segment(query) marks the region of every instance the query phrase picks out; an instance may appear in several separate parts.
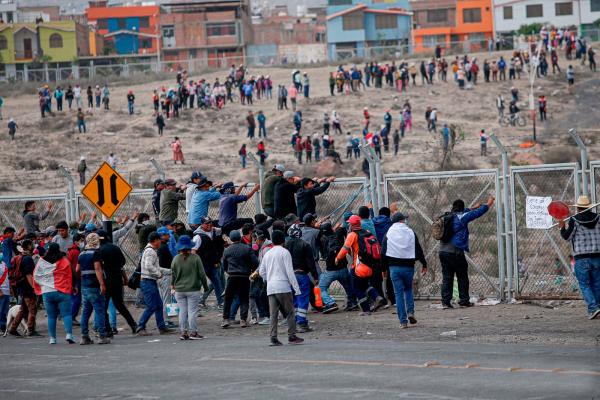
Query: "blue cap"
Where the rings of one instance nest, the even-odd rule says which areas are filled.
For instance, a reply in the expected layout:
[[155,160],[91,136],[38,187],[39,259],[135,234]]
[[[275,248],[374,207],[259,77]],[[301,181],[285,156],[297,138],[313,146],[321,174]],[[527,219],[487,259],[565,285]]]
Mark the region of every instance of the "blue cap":
[[176,249],[177,251],[186,250],[191,250],[193,246],[192,242],[190,237],[186,235],[182,235],[179,239],[178,244],[177,242]]
[[191,180],[198,179],[202,177],[203,175],[202,176],[201,172],[197,171],[193,171],[191,175]]
[[85,225],[85,231],[88,232],[95,232],[97,229],[96,225],[92,223],[89,223]]
[[160,235],[163,235],[170,234],[170,232],[168,228],[164,227],[161,227],[157,229],[157,233]]
[[233,182],[227,182],[222,185],[220,190],[219,190],[221,194],[230,194],[234,192],[235,190],[235,186]]

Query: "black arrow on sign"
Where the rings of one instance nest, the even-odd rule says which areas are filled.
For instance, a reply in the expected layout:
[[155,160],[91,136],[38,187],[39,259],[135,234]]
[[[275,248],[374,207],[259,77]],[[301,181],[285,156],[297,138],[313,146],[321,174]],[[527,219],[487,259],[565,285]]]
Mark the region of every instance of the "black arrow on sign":
[[116,185],[117,181],[117,176],[113,173],[110,178],[110,183],[111,201],[113,205],[117,206],[119,203],[117,195],[117,189]]
[[105,201],[104,198],[104,180],[102,176],[96,176],[96,178],[98,189],[98,196],[97,205],[101,207],[102,207]]

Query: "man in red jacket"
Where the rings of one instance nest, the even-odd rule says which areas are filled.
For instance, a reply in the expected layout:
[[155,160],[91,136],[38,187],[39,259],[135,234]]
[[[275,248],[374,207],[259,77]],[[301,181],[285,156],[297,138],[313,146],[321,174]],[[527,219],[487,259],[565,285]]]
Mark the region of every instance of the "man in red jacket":
[[84,236],[78,233],[73,236],[73,242],[72,246],[68,249],[67,254],[67,258],[70,264],[73,271],[73,276],[75,276],[76,280],[74,283],[74,288],[73,293],[71,297],[72,304],[71,311],[73,321],[73,325],[78,326],[80,325],[76,318],[79,312],[81,305],[81,283],[80,278],[76,276],[75,272],[78,262],[78,258],[80,254],[80,250],[84,244]]

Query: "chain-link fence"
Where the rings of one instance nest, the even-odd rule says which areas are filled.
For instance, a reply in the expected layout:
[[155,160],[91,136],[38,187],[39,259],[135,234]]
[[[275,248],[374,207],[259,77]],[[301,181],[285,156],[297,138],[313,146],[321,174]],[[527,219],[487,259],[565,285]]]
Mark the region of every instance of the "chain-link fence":
[[[507,220],[504,214],[498,215],[495,207],[470,225],[470,252],[468,258],[472,295],[504,297],[505,271],[517,298],[580,298],[577,282],[573,274],[570,243],[562,239],[557,228],[546,230],[527,229],[525,214],[527,196],[543,196],[573,204],[580,191],[580,171],[577,164],[555,164],[511,168]],[[437,251],[439,243],[431,237],[430,231],[433,220],[449,210],[453,200],[462,198],[468,206],[485,201],[490,194],[499,199],[499,176],[497,170],[480,170],[383,175],[384,204],[397,202],[400,210],[409,214],[409,224],[416,232],[423,246],[430,268],[425,278],[416,277],[415,293],[418,298],[436,298],[440,296],[442,277]],[[25,201],[36,200],[37,211],[42,214],[50,202],[54,204],[47,218],[40,222],[40,231],[62,220],[73,220],[87,213],[81,222],[87,222],[96,208],[78,193],[73,200],[68,194],[0,197],[0,223],[1,227],[12,226],[18,229],[23,226],[23,213]],[[334,222],[339,222],[343,213],[349,210],[356,212],[359,206],[368,203],[372,191],[366,178],[341,178],[333,183],[329,189],[317,198],[317,213],[319,217],[327,217]],[[115,220],[143,211],[153,216],[151,188],[133,191],[115,215]],[[128,261],[126,267],[129,274],[139,260],[140,248],[134,226],[118,241]],[[238,217],[251,218],[261,211],[259,191],[253,198],[238,206]],[[594,201],[600,197],[600,162],[592,162],[590,169],[591,196]],[[218,202],[212,202],[208,214],[213,218],[218,218]],[[505,256],[510,248],[512,252],[511,260],[514,267],[506,272]],[[186,206],[181,201],[178,218],[187,223]],[[505,236],[502,227],[507,221],[512,227]],[[254,184],[249,184],[241,193],[247,193],[252,190]],[[509,239],[508,248],[504,249],[504,236]],[[73,201],[73,213],[67,209]]]
[[578,285],[573,273],[573,268],[570,257],[571,249],[570,242],[563,240],[557,227],[545,230],[528,229],[526,225],[526,200],[528,196],[550,197],[556,201],[563,201],[569,204],[574,204],[579,194],[579,180],[577,164],[559,164],[555,165],[514,167],[511,172],[513,245],[516,291],[518,298],[579,298]]
[[[408,224],[415,231],[423,248],[429,267],[429,272],[424,278],[415,273],[415,298],[437,298],[441,296],[442,275],[438,252],[439,243],[431,235],[431,225],[435,219],[450,210],[454,200],[462,199],[469,209],[478,203],[485,203],[489,195],[497,197],[497,170],[483,170],[479,171],[468,171],[384,175],[384,193],[387,205],[396,202],[400,211],[408,214]],[[475,296],[486,296],[500,297],[500,269],[505,267],[498,263],[499,245],[499,221],[494,207],[482,217],[469,225],[470,237],[470,251],[467,256],[469,267],[470,293]]]
[[42,217],[50,204],[52,202],[52,207],[48,213],[47,217],[40,221],[39,226],[41,232],[48,227],[53,225],[62,220],[66,220],[66,212],[67,194],[59,194],[57,195],[25,196],[6,196],[0,197],[0,227],[4,228],[9,226],[19,230],[19,228],[24,226],[24,222],[23,218],[26,201],[35,201],[36,210]]

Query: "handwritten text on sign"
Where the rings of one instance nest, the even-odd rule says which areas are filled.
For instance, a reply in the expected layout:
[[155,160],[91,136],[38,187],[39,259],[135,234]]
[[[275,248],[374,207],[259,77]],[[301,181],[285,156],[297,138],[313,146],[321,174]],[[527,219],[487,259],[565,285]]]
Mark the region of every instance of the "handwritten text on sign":
[[529,229],[547,229],[551,228],[553,222],[552,218],[548,213],[548,206],[552,201],[551,197],[547,197],[527,196],[526,201],[526,227]]

